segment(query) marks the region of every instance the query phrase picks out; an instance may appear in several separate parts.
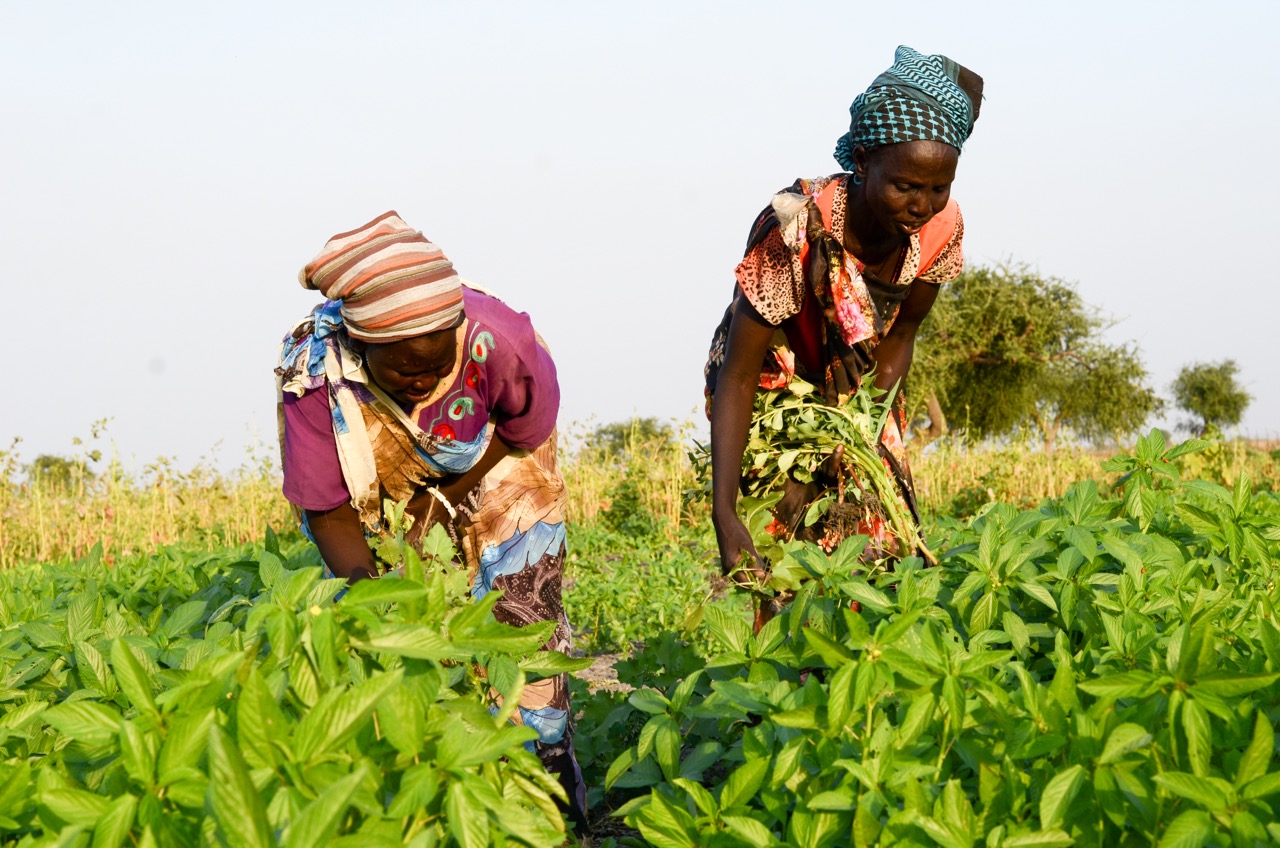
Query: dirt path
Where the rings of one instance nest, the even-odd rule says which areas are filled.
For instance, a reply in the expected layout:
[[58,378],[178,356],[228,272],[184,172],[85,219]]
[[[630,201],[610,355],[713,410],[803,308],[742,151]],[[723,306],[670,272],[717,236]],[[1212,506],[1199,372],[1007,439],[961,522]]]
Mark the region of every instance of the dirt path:
[[624,655],[615,653],[595,655],[592,666],[575,673],[578,678],[587,682],[592,690],[604,689],[612,691],[631,691],[633,687],[618,680],[617,671],[612,667]]

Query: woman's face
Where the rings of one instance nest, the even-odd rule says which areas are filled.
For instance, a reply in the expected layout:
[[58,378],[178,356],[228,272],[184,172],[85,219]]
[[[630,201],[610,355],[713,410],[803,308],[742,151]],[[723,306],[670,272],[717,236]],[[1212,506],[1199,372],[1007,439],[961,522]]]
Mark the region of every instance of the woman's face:
[[427,399],[440,381],[451,373],[455,364],[457,348],[457,329],[447,329],[387,344],[368,344],[365,354],[365,363],[371,376],[386,393],[402,404],[416,405]]
[[867,152],[859,147],[854,154],[856,170],[862,181],[867,209],[880,227],[900,238],[918,233],[947,204],[958,161],[958,151],[950,145],[934,141],[915,141],[889,145]]

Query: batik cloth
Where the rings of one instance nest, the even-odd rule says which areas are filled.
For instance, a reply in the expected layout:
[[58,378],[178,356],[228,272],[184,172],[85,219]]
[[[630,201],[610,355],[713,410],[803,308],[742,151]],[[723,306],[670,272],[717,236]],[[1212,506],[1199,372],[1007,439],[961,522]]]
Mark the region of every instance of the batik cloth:
[[[465,321],[456,329],[458,350],[454,369],[424,402],[405,409],[378,388],[349,342],[338,303],[321,304],[283,340],[277,372],[284,494],[298,510],[326,511],[351,502],[369,535],[383,532],[381,499],[406,500],[438,478],[467,471],[481,458],[495,433],[513,450],[486,475],[463,505],[471,518],[463,532],[473,552],[471,587],[477,600],[496,588],[504,593],[493,610],[497,620],[515,626],[550,620],[558,625],[544,649],[570,653],[571,632],[562,604],[562,579],[565,550],[565,487],[557,465],[558,382],[550,354],[527,318],[492,296],[463,286]],[[567,675],[527,684],[513,720],[537,730],[535,750],[577,803],[576,815],[585,810],[585,792],[573,752]]]
[[[902,246],[892,280],[882,280],[867,273],[864,263],[845,249],[836,234],[844,232],[849,173],[808,180],[802,179],[775,195],[753,224],[744,258],[736,268],[733,298],[714,334],[705,369],[707,412],[709,418],[733,312],[741,296],[775,329],[759,382],[761,391],[785,387],[796,375],[823,389],[826,403],[839,404],[852,395],[874,363],[874,350],[891,329],[913,280],[939,285],[955,278],[962,269],[963,218],[953,200]],[[793,482],[775,511],[777,536],[818,542],[830,552],[847,536],[826,520],[807,527],[801,523],[809,505],[822,494],[820,485]],[[920,521],[903,437],[905,426],[901,392],[893,414],[884,429],[879,453],[898,485],[903,505]],[[872,509],[861,516],[857,531],[871,537],[870,555],[894,549],[883,514]]]

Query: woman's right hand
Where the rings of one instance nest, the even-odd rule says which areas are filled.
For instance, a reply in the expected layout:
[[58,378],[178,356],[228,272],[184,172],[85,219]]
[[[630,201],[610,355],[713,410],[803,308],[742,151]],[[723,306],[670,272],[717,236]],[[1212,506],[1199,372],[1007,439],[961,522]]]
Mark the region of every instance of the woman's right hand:
[[728,519],[714,521],[720,556],[722,574],[741,586],[748,588],[758,587],[769,578],[767,563],[756,550],[749,531],[743,522],[736,515]]

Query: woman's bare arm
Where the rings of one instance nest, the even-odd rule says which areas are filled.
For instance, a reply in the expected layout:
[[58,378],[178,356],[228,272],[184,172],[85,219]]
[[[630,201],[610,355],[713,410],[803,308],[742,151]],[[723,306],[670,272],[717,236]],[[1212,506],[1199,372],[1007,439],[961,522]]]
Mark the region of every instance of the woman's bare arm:
[[711,440],[713,491],[713,519],[724,573],[733,573],[739,564],[744,551],[756,560],[750,568],[759,578],[764,576],[764,564],[755,549],[747,529],[736,513],[742,462],[753,405],[754,394],[759,383],[761,370],[774,330],[745,298],[739,296],[729,328],[724,360],[718,375],[711,413]]
[[907,296],[902,303],[897,316],[889,331],[874,352],[876,367],[875,387],[888,390],[905,382],[913,357],[915,338],[921,323],[931,309],[937,297],[938,285],[917,279],[912,282]]
[[306,510],[307,522],[323,559],[335,576],[346,578],[352,583],[375,576],[377,570],[374,555],[367,543],[355,508],[348,502],[328,511]]

